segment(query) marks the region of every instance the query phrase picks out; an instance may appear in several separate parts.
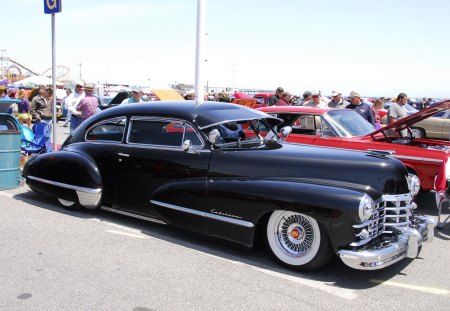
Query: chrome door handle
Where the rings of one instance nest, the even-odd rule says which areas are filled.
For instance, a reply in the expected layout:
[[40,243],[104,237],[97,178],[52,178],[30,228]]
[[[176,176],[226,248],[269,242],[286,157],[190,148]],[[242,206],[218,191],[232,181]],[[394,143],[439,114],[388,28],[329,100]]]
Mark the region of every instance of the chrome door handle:
[[119,153],[118,152],[118,156],[127,157],[131,156],[129,154]]

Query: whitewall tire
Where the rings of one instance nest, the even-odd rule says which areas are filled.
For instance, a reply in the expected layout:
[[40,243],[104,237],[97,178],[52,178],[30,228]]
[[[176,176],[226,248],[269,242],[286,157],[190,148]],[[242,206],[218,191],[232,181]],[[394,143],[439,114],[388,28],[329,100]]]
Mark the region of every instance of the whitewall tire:
[[315,270],[326,264],[332,256],[332,254],[327,234],[320,229],[319,225],[315,219],[306,215],[294,212],[282,210],[278,210],[273,212],[268,221],[266,233],[269,248],[277,260],[289,267],[300,270]]

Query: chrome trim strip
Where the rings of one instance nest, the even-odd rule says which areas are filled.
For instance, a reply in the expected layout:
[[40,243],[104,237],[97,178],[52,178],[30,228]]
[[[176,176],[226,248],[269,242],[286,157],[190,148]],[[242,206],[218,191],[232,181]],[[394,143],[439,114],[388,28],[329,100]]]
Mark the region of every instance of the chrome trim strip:
[[383,201],[393,202],[398,201],[411,201],[412,199],[411,193],[410,195],[409,193],[407,194],[389,195],[383,195],[382,197]]
[[[127,121],[126,116],[118,116],[120,117],[116,117],[109,119],[103,120],[99,122],[94,124],[87,129],[85,133],[84,138],[85,142],[96,142],[117,143],[121,143],[123,140],[127,123],[126,124]],[[124,132],[122,133],[122,137],[120,141],[100,140],[102,141],[95,140],[91,140],[87,139],[87,135],[92,128],[110,122],[114,122],[121,121],[123,120],[124,122]]]
[[148,217],[131,213],[104,206],[101,206],[100,209],[111,212],[127,216],[152,222],[165,225],[167,224],[162,220]]
[[10,150],[0,150],[0,153],[8,153],[19,152],[22,150],[20,149],[12,149]]
[[425,162],[436,163],[441,163],[444,161],[442,160],[430,159],[417,157],[407,156],[396,155],[392,155],[391,157],[399,159],[413,160]]
[[254,224],[250,222],[219,215],[214,214],[200,211],[179,206],[158,201],[153,200],[149,201],[153,204],[157,205],[182,212],[187,213],[198,216],[212,219],[229,223],[241,226],[248,228],[253,228]]
[[102,189],[100,188],[95,189],[82,187],[71,185],[69,184],[52,181],[33,176],[28,176],[25,178],[27,178],[41,182],[56,186],[78,191],[95,194],[101,193]]

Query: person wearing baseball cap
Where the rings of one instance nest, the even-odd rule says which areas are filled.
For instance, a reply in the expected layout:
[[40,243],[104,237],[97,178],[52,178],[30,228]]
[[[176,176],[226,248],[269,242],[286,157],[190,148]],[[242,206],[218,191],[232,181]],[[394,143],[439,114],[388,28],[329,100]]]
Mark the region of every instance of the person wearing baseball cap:
[[365,103],[361,102],[361,97],[359,93],[355,91],[351,91],[349,97],[351,101],[351,103],[344,108],[348,109],[352,109],[354,110],[375,127],[375,120],[371,107]]
[[140,86],[136,85],[135,85],[131,87],[131,93],[132,96],[123,100],[121,103],[121,104],[138,103],[142,102],[142,89]]
[[343,108],[350,104],[350,103],[342,99],[342,93],[338,91],[332,91],[331,95],[332,97],[332,98],[328,103],[328,107],[333,108]]

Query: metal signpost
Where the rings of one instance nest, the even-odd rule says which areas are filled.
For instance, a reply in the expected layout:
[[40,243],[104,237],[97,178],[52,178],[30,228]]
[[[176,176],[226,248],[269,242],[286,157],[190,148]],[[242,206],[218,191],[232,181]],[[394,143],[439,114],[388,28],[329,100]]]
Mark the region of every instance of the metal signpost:
[[57,121],[56,112],[56,80],[55,74],[56,76],[55,52],[55,13],[60,13],[62,9],[61,4],[61,0],[44,0],[44,14],[51,14],[52,44],[52,87],[53,109],[53,116],[52,120],[53,126],[52,125],[53,130],[52,132],[53,140],[53,146],[52,150],[54,151],[57,147],[56,134],[56,125]]

